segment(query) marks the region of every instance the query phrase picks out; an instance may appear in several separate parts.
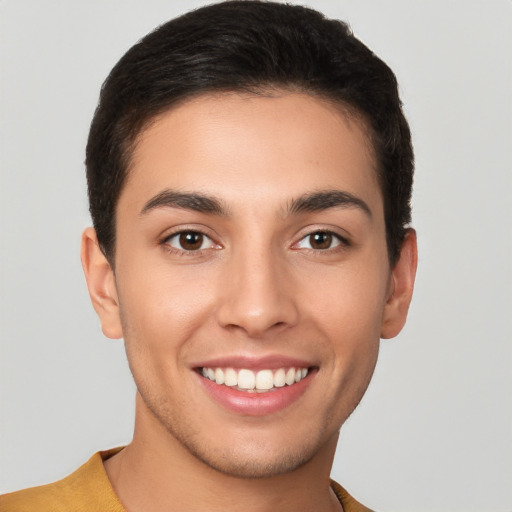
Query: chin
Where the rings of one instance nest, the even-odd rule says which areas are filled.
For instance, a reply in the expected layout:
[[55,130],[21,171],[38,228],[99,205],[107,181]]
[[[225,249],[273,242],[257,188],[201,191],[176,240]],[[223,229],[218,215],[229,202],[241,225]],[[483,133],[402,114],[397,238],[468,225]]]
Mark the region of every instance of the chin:
[[237,478],[254,479],[261,479],[273,477],[293,472],[311,461],[318,451],[317,447],[310,446],[306,448],[303,443],[300,447],[277,450],[271,450],[267,447],[259,449],[257,443],[253,443],[249,451],[247,445],[242,449],[235,446],[228,450],[216,450],[210,446],[190,444],[183,445],[191,454],[210,468],[223,474]]
[[258,479],[274,477],[292,472],[307,464],[327,446],[332,439],[336,442],[338,429],[331,435],[323,428],[312,426],[308,429],[293,428],[274,425],[249,426],[243,422],[238,428],[226,429],[226,425],[215,426],[210,423],[207,429],[198,423],[197,418],[180,418],[161,402],[157,407],[139,391],[148,412],[164,428],[160,430],[184,457],[192,457],[209,468],[226,475],[237,478]]

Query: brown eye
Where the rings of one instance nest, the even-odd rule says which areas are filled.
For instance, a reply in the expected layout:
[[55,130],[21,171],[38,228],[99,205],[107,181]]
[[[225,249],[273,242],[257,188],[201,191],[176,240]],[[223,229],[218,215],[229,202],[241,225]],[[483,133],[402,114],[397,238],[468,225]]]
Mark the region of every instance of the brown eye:
[[196,233],[190,232],[192,233],[184,233],[180,234],[179,239],[180,244],[183,249],[188,250],[198,250],[201,246],[203,242],[203,237],[200,233]]
[[317,232],[309,235],[310,243],[311,248],[320,250],[327,249],[331,247],[333,241],[333,237],[331,233],[325,232]]
[[307,249],[321,251],[326,251],[342,245],[349,245],[347,241],[340,236],[329,231],[318,231],[309,234],[300,240],[295,246],[296,249]]
[[167,244],[176,249],[183,251],[196,251],[208,248],[212,248],[214,245],[211,239],[202,233],[193,231],[182,231],[184,232],[177,233],[173,235],[166,240]]

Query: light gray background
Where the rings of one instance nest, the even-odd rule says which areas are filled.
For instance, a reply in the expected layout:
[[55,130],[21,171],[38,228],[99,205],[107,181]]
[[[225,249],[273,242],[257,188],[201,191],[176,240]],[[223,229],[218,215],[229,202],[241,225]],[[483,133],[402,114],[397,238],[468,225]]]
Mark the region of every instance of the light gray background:
[[[378,369],[364,401],[344,428],[332,475],[367,505],[382,511],[512,511],[512,271],[512,165],[512,4],[509,0],[401,1],[363,0],[311,1],[307,4],[350,22],[356,34],[395,69],[414,136],[417,160],[413,222],[419,233],[420,260],[416,291],[407,327],[397,339],[383,342]],[[89,301],[79,261],[79,235],[88,222],[83,162],[85,141],[101,83],[112,66],[130,46],[152,28],[202,1],[1,0],[0,4],[0,187],[1,300],[0,391],[0,492],[56,480],[72,471],[95,451],[128,442],[132,432],[134,391],[121,342],[104,339]]]

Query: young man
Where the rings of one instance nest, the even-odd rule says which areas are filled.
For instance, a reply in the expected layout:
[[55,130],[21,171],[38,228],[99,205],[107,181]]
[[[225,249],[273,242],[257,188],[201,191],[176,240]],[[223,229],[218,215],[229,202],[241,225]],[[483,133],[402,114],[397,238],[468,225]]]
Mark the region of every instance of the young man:
[[329,477],[340,428],[365,393],[376,363],[380,338],[394,337],[404,325],[412,293],[416,264],[416,233],[409,228],[413,159],[408,126],[401,110],[395,77],[389,68],[351,34],[346,25],[303,7],[238,0],[202,8],[165,24],[138,43],[116,65],[104,85],[89,136],[86,164],[93,227],[82,234],[82,260],[91,298],[106,337],[124,339],[129,363],[138,389],[134,440],[125,448],[99,453],[73,474],[59,482],[1,497],[1,511],[138,510],[354,511],[366,510]]

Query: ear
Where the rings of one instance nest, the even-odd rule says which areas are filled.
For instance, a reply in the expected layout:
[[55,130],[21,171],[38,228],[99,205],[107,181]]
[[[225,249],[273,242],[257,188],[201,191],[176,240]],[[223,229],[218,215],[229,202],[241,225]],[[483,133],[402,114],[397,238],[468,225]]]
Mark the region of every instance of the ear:
[[383,320],[381,328],[381,338],[392,338],[399,334],[405,323],[413,291],[417,265],[417,243],[416,232],[412,229],[408,229],[403,243],[401,249],[399,259],[392,270],[390,282],[390,294],[384,309]]
[[119,304],[114,272],[105,256],[99,246],[95,230],[92,228],[86,228],[82,235],[81,248],[81,260],[92,304],[100,320],[103,332],[108,338],[117,339],[123,337],[120,317]]

